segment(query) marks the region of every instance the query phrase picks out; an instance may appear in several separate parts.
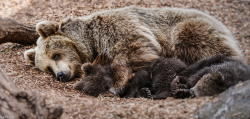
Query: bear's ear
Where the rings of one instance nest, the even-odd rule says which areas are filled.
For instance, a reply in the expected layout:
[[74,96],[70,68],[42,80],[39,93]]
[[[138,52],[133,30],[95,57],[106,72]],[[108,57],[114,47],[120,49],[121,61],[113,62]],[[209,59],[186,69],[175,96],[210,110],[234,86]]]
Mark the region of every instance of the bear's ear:
[[28,63],[34,65],[35,65],[35,53],[36,53],[34,48],[27,50],[24,52],[24,58],[27,64]]
[[48,36],[53,34],[57,32],[59,28],[59,24],[57,22],[49,21],[44,21],[37,23],[36,28],[37,33],[42,37],[44,38],[48,37]]
[[87,76],[91,74],[95,74],[95,67],[94,69],[95,66],[93,64],[89,63],[84,63],[81,67],[82,71],[84,72],[85,76]]

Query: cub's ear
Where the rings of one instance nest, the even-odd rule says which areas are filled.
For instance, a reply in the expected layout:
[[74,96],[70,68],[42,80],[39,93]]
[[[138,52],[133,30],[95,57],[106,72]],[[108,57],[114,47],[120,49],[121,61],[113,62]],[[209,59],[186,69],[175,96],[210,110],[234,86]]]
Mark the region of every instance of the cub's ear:
[[27,50],[24,52],[24,58],[27,64],[28,63],[34,65],[35,65],[35,53],[36,53],[34,48]]
[[96,66],[90,63],[84,63],[81,67],[81,68],[83,71],[86,77],[87,76],[91,74],[95,74],[95,72],[96,72],[94,67]]
[[36,29],[37,33],[42,37],[45,38],[52,34],[56,33],[57,32],[59,28],[59,24],[57,22],[49,21],[43,21],[38,23],[37,22]]

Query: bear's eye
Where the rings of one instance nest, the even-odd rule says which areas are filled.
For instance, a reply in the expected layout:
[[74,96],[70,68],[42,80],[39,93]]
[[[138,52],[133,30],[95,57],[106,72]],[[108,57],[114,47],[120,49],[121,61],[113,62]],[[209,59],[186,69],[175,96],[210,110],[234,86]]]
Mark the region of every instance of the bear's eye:
[[54,54],[52,57],[52,59],[56,61],[60,59],[61,57],[61,55],[59,54]]
[[52,68],[48,66],[46,69],[46,71],[53,73],[53,72]]

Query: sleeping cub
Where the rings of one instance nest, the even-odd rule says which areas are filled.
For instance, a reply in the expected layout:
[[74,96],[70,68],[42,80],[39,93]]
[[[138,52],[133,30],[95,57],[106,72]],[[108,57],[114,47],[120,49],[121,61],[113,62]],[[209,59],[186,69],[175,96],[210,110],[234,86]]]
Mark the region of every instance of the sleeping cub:
[[250,66],[241,62],[237,60],[235,60],[224,55],[217,55],[206,59],[201,60],[194,64],[190,66],[185,70],[180,73],[180,75],[175,78],[172,83],[171,86],[175,93],[174,94],[175,96],[185,98],[185,96],[192,96],[196,97],[201,96],[210,96],[218,94],[222,92],[241,81],[244,81],[250,79]]
[[[131,98],[142,97],[158,99],[163,99],[167,97],[172,96],[171,92],[170,85],[172,81],[178,74],[180,72],[186,68],[186,67],[185,63],[184,63],[178,59],[172,58],[160,58],[152,62],[151,66],[148,67],[136,72],[135,73],[134,77],[126,83],[125,87],[117,94],[115,92],[115,95],[117,95],[121,97]],[[87,63],[82,66],[83,73],[84,72],[85,72],[85,76],[80,82],[75,85],[75,89],[80,90],[86,93],[87,94],[94,96],[98,96],[98,95],[107,91],[114,93],[113,91],[112,84],[116,82],[113,78],[115,70],[112,69],[112,66],[108,65],[102,65],[94,63]]]
[[[217,55],[199,61],[187,67],[183,62],[178,59],[172,58],[160,58],[152,62],[150,66],[139,71],[135,72],[133,78],[127,82],[125,86],[119,93],[114,93],[112,85],[116,82],[113,78],[115,70],[109,64],[94,62],[96,63],[88,63],[83,65],[81,69],[85,72],[85,76],[80,82],[75,85],[75,88],[93,96],[97,96],[102,93],[109,91],[121,97],[132,98],[143,97],[157,99],[164,99],[168,97],[184,98],[194,96],[209,96],[221,93],[222,92],[240,81],[250,79],[250,70],[249,66],[237,60],[235,60],[224,55]],[[98,59],[104,59],[108,57],[106,57]]]

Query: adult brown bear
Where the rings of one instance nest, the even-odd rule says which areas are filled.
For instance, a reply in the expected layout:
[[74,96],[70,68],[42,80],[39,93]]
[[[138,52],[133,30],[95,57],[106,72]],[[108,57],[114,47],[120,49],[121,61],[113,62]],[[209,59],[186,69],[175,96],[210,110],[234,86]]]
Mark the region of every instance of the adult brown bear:
[[97,12],[87,16],[69,19],[64,20],[60,23],[49,21],[44,21],[37,24],[36,29],[40,36],[37,41],[37,45],[35,48],[27,50],[24,54],[26,60],[35,64],[35,66],[44,71],[51,69],[60,81],[70,81],[80,70],[80,64],[87,62],[92,62],[98,54],[106,50],[112,59],[111,65],[115,70],[115,82],[113,87],[115,91],[119,91],[133,75],[134,72],[148,65],[151,61],[160,57],[175,57],[181,59],[187,64],[191,64],[203,58],[215,55],[220,53],[238,59],[242,59],[242,53],[239,48],[237,41],[233,37],[229,30],[219,21],[205,13],[192,9],[170,8],[142,8],[134,6]]

